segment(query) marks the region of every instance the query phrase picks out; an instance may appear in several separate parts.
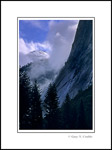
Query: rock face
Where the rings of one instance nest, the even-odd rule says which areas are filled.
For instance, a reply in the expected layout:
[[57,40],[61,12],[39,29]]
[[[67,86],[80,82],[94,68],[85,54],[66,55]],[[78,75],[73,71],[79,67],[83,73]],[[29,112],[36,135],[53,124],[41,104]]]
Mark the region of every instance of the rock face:
[[64,100],[66,95],[68,93],[71,98],[74,98],[78,92],[80,90],[84,90],[89,87],[92,83],[92,43],[92,37],[93,33],[92,32],[92,20],[80,20],[79,23],[76,34],[74,42],[73,41],[71,52],[68,59],[57,78],[55,84],[56,82],[56,85],[60,102],[61,105]]

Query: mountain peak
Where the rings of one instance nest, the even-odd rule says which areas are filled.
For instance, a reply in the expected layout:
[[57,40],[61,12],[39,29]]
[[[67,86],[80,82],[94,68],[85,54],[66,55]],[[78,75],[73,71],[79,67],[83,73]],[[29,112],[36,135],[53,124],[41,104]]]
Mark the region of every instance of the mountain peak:
[[39,50],[36,50],[32,51],[26,55],[32,60],[32,62],[41,60],[45,60],[49,58],[49,56],[46,52]]

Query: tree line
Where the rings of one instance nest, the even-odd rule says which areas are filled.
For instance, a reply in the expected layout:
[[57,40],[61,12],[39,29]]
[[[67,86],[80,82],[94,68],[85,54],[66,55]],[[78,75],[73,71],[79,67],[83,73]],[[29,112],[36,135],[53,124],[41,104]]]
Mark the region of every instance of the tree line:
[[[69,94],[67,94],[65,100],[61,106],[59,104],[59,99],[57,93],[56,87],[54,83],[49,85],[44,101],[41,100],[41,93],[39,89],[36,79],[32,85],[31,82],[26,72],[27,71],[21,71],[21,67],[19,73],[19,74],[19,127],[21,130],[24,129],[32,129],[30,130],[43,129],[70,129],[92,129],[92,101],[91,103],[92,99],[91,87],[89,87],[87,91],[79,91],[78,95],[73,99],[70,99]],[[85,110],[84,104],[84,94],[86,100],[88,96],[90,102],[85,106],[89,105],[89,110],[90,111],[86,110],[88,107]],[[89,116],[89,121],[88,119]]]

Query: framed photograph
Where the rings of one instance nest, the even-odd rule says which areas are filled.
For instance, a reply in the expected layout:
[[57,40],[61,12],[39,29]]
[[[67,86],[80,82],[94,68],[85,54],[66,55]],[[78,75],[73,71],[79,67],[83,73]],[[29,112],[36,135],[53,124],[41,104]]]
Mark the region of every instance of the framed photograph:
[[65,18],[43,18],[18,18],[18,124],[18,132],[94,132],[94,68],[94,18],[71,18],[73,17]]
[[111,81],[111,75],[110,71],[111,65],[111,42],[110,38],[111,32],[111,14],[110,12],[111,8],[110,1],[89,1],[91,2],[83,1],[41,1],[2,1],[1,20],[1,44],[1,72],[2,70],[1,79],[2,82],[1,87],[1,145],[2,149],[111,149]]

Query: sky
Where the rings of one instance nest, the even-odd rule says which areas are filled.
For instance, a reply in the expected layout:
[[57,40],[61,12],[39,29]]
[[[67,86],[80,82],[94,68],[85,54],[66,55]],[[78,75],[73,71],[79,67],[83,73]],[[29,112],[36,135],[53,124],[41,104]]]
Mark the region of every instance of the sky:
[[44,20],[39,21],[41,20],[20,20],[19,23],[19,34],[20,32],[19,36],[20,38],[24,38],[25,41],[29,42],[33,41],[34,42],[40,41],[38,42],[44,42],[46,39],[46,37],[48,33],[48,28],[49,28],[48,26],[49,22],[47,19],[46,21]]
[[38,51],[38,50],[46,52],[49,56],[49,61],[52,67],[56,67],[54,68],[59,69],[63,66],[64,63],[67,59],[69,55],[73,41],[75,37],[75,33],[77,28],[78,22],[78,20],[19,20],[19,62],[22,66],[26,64],[31,61],[27,58],[27,54],[33,51]]

